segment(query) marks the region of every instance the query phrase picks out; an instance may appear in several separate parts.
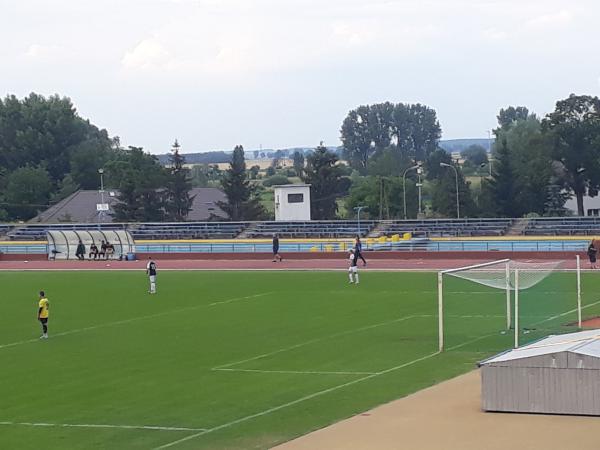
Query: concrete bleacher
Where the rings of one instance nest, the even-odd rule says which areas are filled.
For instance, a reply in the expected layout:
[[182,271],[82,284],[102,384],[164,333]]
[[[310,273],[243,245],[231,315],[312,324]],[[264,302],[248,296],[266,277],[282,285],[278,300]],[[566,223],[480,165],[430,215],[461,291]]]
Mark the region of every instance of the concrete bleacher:
[[377,233],[377,236],[411,233],[413,237],[465,237],[488,236],[504,236],[512,224],[514,219],[425,219],[421,220],[403,220],[383,221]]
[[524,235],[547,236],[561,236],[580,235],[585,236],[600,235],[600,217],[565,217],[547,218],[532,218],[523,232]]
[[351,221],[292,221],[286,222],[278,221],[262,222],[255,225],[252,231],[246,233],[249,238],[270,238],[275,233],[282,238],[350,238],[358,235],[365,236],[376,226],[376,221],[368,220],[360,222],[360,232],[357,220]]
[[239,235],[249,224],[248,222],[177,222],[175,223],[145,223],[130,227],[129,230],[135,239],[232,239]]
[[5,236],[13,227],[12,225],[8,224],[0,224],[0,237],[3,236]]
[[15,228],[7,233],[8,237],[12,240],[26,241],[45,240],[46,238],[46,233],[48,229],[57,230],[125,230],[128,225],[117,223],[82,223],[78,224],[64,223],[60,223],[58,224],[30,224]]

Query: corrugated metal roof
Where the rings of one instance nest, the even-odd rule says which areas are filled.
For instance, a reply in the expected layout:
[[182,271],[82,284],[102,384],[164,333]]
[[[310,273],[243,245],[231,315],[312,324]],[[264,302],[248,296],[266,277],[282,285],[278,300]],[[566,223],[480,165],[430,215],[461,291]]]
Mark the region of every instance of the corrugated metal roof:
[[530,357],[567,352],[586,355],[600,358],[600,330],[590,330],[580,332],[558,335],[553,335],[522,347],[505,352],[485,360],[479,364],[482,365],[528,358]]

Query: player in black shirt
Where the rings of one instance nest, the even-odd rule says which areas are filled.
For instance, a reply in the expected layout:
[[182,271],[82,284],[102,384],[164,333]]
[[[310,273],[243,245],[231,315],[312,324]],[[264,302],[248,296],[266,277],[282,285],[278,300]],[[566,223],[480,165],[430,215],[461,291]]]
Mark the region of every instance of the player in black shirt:
[[157,266],[155,262],[153,260],[151,256],[150,255],[146,268],[146,273],[149,277],[150,285],[150,289],[149,293],[151,294],[155,294],[156,292],[156,284]]
[[273,234],[272,248],[273,252],[273,262],[282,261],[282,257],[279,253],[279,240],[277,234]]

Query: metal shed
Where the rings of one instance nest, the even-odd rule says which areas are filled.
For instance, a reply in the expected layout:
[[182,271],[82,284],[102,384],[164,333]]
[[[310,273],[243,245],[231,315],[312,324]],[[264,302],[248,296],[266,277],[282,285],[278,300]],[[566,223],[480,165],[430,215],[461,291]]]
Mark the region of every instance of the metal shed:
[[77,246],[80,240],[84,244],[86,254],[89,252],[91,244],[95,244],[100,247],[102,241],[113,244],[115,251],[113,257],[114,259],[123,258],[129,253],[135,253],[135,243],[133,237],[128,231],[122,230],[78,229],[76,230],[47,230],[48,252],[48,259],[76,259],[76,252]]
[[482,410],[489,411],[586,415],[600,416],[600,329],[560,335],[550,336],[531,344],[499,354],[480,363],[482,388]]

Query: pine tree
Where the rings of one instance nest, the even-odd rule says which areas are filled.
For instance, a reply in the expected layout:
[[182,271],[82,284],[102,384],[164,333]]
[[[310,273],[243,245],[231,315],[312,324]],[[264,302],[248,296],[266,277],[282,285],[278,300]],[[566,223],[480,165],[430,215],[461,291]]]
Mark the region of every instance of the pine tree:
[[495,156],[496,163],[494,165],[494,170],[489,185],[497,210],[497,214],[506,217],[515,217],[515,176],[510,159],[510,152],[506,138],[503,137],[497,150]]
[[341,168],[337,164],[338,158],[335,154],[331,152],[321,143],[307,158],[307,162],[303,179],[306,183],[311,185],[311,216],[313,220],[335,219],[337,211],[337,198],[340,194],[341,188]]
[[243,147],[239,145],[234,148],[230,167],[223,177],[221,184],[227,198],[227,202],[217,202],[217,204],[222,210],[228,214],[230,220],[235,221],[245,220],[249,221],[262,219],[267,215],[256,194],[256,188],[250,184],[246,171],[246,166]]
[[180,154],[180,145],[176,139],[173,145],[171,154],[169,156],[170,166],[165,196],[165,207],[168,220],[177,221],[184,221],[191,210],[192,204],[194,198],[188,194],[192,188],[192,182],[190,174],[190,170],[185,167],[185,157]]

